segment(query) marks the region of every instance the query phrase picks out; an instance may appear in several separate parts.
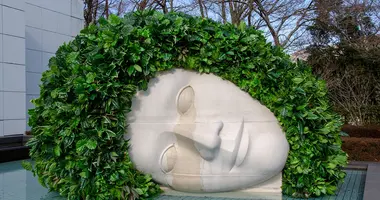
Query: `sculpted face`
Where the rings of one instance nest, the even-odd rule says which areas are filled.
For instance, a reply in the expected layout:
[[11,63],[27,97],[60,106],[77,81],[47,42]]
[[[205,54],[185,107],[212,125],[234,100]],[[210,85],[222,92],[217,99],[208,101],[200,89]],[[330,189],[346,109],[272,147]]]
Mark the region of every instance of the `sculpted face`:
[[131,146],[130,151],[131,159],[138,169],[153,176],[153,179],[163,185],[169,186],[176,190],[188,192],[222,192],[252,187],[265,181],[280,173],[285,164],[289,149],[287,141],[275,117],[269,110],[233,84],[213,75],[201,74],[178,69],[160,75],[150,81],[147,91],[138,92],[132,103],[132,110],[128,115],[128,134],[126,138],[130,139]]

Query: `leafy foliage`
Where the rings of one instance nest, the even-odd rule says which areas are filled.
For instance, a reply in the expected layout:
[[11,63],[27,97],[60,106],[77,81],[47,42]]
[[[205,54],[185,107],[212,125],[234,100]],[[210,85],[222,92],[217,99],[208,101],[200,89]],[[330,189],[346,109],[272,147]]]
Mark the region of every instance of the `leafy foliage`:
[[130,111],[131,99],[137,90],[146,89],[148,81],[160,72],[174,68],[183,68],[204,73],[212,73],[232,82],[268,107],[278,118],[285,132],[291,148],[283,175],[283,191],[287,194],[295,196],[303,196],[331,194],[336,190],[336,186],[345,175],[341,168],[346,162],[346,155],[341,149],[341,141],[339,137],[341,121],[329,108],[324,82],[315,78],[309,67],[299,63],[292,63],[289,57],[282,50],[267,43],[262,33],[252,28],[246,28],[243,23],[238,27],[229,24],[223,25],[210,20],[174,13],[144,12],[128,13],[123,19],[112,15],[108,20],[101,19],[98,26],[91,25],[85,29],[71,42],[60,47],[53,58],[49,62],[49,70],[43,73],[40,97],[32,102],[37,106],[30,111],[30,123],[34,136],[29,142],[31,158],[36,162],[33,171],[39,178],[41,184],[71,199],[109,199],[146,198],[157,194],[161,191],[148,175],[143,175],[133,167],[128,154],[128,141],[122,139],[127,129],[126,112]]

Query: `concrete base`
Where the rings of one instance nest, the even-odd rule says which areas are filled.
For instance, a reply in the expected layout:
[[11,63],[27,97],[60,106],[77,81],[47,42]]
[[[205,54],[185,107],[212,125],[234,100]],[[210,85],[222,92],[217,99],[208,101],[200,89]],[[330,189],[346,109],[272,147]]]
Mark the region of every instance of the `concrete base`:
[[247,199],[260,199],[281,200],[282,198],[281,183],[282,185],[282,178],[281,174],[280,174],[267,181],[252,188],[241,190],[229,192],[211,193],[189,193],[176,191],[168,187],[161,186],[161,188],[164,192],[163,195],[172,196],[183,196],[206,197],[217,197],[224,198]]
[[380,164],[378,163],[369,163],[368,166],[365,183],[364,191],[363,200],[379,200],[380,192],[379,188],[380,182]]

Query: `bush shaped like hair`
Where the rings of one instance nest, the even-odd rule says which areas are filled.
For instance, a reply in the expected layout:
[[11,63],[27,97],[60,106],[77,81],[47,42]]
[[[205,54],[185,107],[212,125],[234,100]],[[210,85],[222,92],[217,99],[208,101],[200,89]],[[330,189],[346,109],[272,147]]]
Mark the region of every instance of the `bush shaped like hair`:
[[61,46],[49,62],[49,70],[43,72],[40,97],[34,100],[35,108],[29,111],[30,117],[29,123],[34,136],[28,144],[31,148],[30,154],[35,163],[32,170],[39,178],[41,184],[71,199],[108,199],[148,198],[160,193],[160,189],[151,179],[149,175],[145,175],[136,170],[130,160],[128,153],[128,141],[123,139],[127,127],[126,112],[130,111],[131,101],[137,90],[147,89],[147,82],[159,72],[175,68],[182,68],[203,73],[211,73],[231,82],[258,100],[275,114],[286,134],[291,149],[283,174],[283,192],[288,195],[307,197],[333,193],[345,175],[341,168],[347,163],[347,156],[341,149],[341,142],[339,134],[342,123],[339,116],[331,111],[326,93],[325,83],[313,76],[311,69],[300,62],[295,63],[280,49],[267,42],[260,31],[241,25],[222,24],[211,20],[174,13],[165,14],[151,11],[128,13],[124,18],[110,16],[109,20],[100,19],[98,25],[91,25],[83,30],[74,40]]

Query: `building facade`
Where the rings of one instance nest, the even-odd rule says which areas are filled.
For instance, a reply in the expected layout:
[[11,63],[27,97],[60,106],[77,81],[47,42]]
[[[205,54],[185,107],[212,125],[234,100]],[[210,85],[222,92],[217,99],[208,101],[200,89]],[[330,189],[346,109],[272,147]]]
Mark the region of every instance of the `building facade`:
[[48,67],[48,61],[52,57],[59,46],[65,42],[72,40],[80,31],[83,27],[84,23],[83,16],[83,5],[82,0],[0,0],[0,137],[5,136],[19,135],[30,129],[27,124],[28,118],[27,110],[34,107],[30,102],[30,100],[39,96],[39,85],[42,74]]

